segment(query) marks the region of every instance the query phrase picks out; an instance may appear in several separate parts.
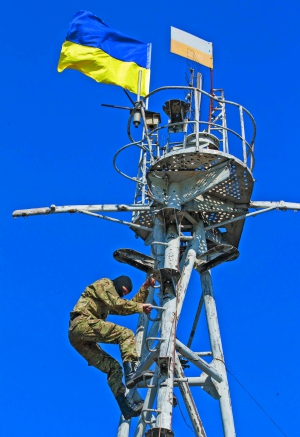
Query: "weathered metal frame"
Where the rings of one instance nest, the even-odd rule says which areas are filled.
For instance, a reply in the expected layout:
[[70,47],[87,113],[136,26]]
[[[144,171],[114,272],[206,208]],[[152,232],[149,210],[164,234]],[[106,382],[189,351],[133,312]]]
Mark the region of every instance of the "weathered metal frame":
[[[207,244],[223,244],[222,236],[218,229],[226,225],[272,210],[300,210],[300,203],[260,201],[251,201],[246,204],[235,202],[214,202],[212,197],[206,202],[203,210],[195,198],[214,184],[219,184],[220,173],[216,172],[217,165],[212,166],[208,171],[184,181],[176,179],[164,187],[166,194],[160,199],[155,199],[159,206],[153,206],[153,200],[149,199],[147,189],[147,174],[152,165],[161,158],[158,143],[158,133],[165,128],[171,128],[170,124],[148,131],[145,120],[145,110],[149,97],[160,91],[171,90],[185,90],[193,93],[195,105],[195,120],[178,123],[193,125],[196,138],[196,152],[201,152],[198,142],[200,124],[206,125],[209,130],[218,130],[223,136],[223,152],[219,153],[229,161],[219,166],[226,168],[230,161],[228,135],[229,131],[241,139],[244,162],[240,161],[243,168],[252,171],[254,166],[254,142],[256,131],[255,121],[247,109],[236,103],[225,100],[223,90],[215,90],[221,92],[221,98],[203,91],[198,80],[198,87],[168,86],[159,88],[137,102],[129,117],[127,132],[132,142],[120,148],[115,155],[113,163],[115,168],[120,174],[136,183],[134,204],[82,205],[54,206],[13,211],[13,217],[23,217],[67,213],[80,213],[125,225],[135,229],[146,231],[150,234],[145,242],[151,249],[154,260],[154,274],[162,279],[159,289],[160,308],[154,297],[156,287],[151,289],[147,301],[162,310],[152,322],[143,314],[139,317],[136,335],[137,352],[141,358],[137,373],[147,370],[156,362],[154,375],[150,382],[142,381],[137,388],[148,388],[142,414],[138,421],[134,437],[142,437],[149,424],[150,428],[147,433],[147,437],[166,436],[173,436],[172,425],[174,387],[179,387],[184,402],[196,435],[200,437],[207,437],[191,392],[190,387],[200,387],[220,403],[221,414],[224,437],[235,437],[235,431],[229,389],[210,270],[201,270],[200,277],[202,292],[189,339],[186,346],[176,338],[176,330],[187,291],[192,271],[197,268],[197,262],[205,260],[209,253]],[[190,349],[202,309],[206,312],[207,325],[212,351],[195,353]],[[119,154],[133,145],[141,149],[136,177],[128,176],[117,167],[116,161]],[[215,111],[221,112],[217,118],[221,124],[199,120],[201,96],[203,95],[218,103]],[[233,218],[206,226],[201,216],[202,211],[220,211],[232,213]],[[226,104],[236,106],[239,111],[241,134],[227,127],[226,114]],[[136,111],[140,111],[144,124],[142,141],[133,141],[130,129],[131,123]],[[203,371],[199,377],[186,377],[179,356],[183,356]],[[98,212],[133,212],[133,218],[131,222],[106,216]],[[121,417],[118,430],[118,437],[129,437],[130,422]],[[154,217],[150,226],[144,226],[135,222],[141,212],[148,212]],[[253,126],[253,134],[250,142],[246,141],[244,117],[245,113],[249,116]],[[141,398],[136,388],[127,393],[133,402],[139,402]],[[183,217],[187,218],[191,236],[182,235],[185,229],[181,223]],[[206,185],[202,192],[199,186],[191,195],[190,191],[202,178]],[[175,147],[187,150],[185,139]],[[208,363],[201,356],[212,357],[212,361]],[[171,155],[167,147],[163,156]],[[185,244],[183,255],[180,247],[181,243]],[[221,177],[225,180],[229,176],[224,173]],[[157,407],[153,408],[156,396]]]

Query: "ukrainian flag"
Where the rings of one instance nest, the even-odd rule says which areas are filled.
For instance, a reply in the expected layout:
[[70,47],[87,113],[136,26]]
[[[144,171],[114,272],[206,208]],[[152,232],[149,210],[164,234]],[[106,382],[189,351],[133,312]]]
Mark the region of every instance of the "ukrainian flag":
[[137,94],[138,82],[138,76],[140,69],[142,73],[141,95],[145,97],[149,92],[151,49],[151,44],[142,42],[134,39],[120,32],[109,27],[100,19],[88,11],[79,11],[74,16],[69,28],[66,40],[63,44],[57,69],[60,72],[67,68],[74,69],[79,71],[99,82],[104,83],[118,85],[132,92]]

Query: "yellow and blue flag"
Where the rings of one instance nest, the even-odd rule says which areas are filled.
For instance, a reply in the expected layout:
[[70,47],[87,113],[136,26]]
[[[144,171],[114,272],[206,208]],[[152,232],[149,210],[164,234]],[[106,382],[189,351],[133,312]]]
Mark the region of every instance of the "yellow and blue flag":
[[87,11],[79,11],[74,16],[69,28],[67,35],[66,40],[63,44],[57,69],[60,72],[67,68],[74,69],[79,71],[99,82],[104,83],[118,85],[134,93],[138,92],[138,76],[140,69],[142,72],[141,95],[145,97],[149,92],[151,52],[151,44],[139,41],[111,28],[107,25],[99,18]]

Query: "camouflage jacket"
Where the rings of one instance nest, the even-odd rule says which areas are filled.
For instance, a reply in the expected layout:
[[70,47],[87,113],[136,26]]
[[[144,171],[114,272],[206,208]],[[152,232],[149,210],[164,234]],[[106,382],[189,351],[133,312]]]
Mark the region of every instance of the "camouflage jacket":
[[73,316],[81,314],[90,318],[96,318],[105,320],[109,314],[125,315],[129,315],[143,312],[143,308],[142,304],[146,301],[149,291],[142,286],[132,300],[128,300],[120,298],[111,280],[106,277],[95,282],[87,287],[82,294],[70,315]]

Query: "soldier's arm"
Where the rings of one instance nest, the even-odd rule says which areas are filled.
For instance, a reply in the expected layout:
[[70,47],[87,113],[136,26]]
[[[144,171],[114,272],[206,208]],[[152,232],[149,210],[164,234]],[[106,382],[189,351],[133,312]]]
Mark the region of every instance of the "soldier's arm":
[[142,285],[139,290],[137,294],[132,298],[132,302],[134,302],[145,303],[149,293],[149,287],[153,286],[155,285],[155,281],[154,278],[149,277]]
[[131,300],[132,302],[145,303],[149,293],[148,287],[146,287],[145,288],[144,283],[140,288],[138,292]]
[[123,299],[118,296],[112,283],[107,280],[107,283],[103,283],[103,279],[100,284],[95,283],[94,285],[96,289],[98,298],[103,301],[108,308],[111,314],[125,315],[129,315],[137,313],[143,313],[143,307],[142,303],[130,301]]

